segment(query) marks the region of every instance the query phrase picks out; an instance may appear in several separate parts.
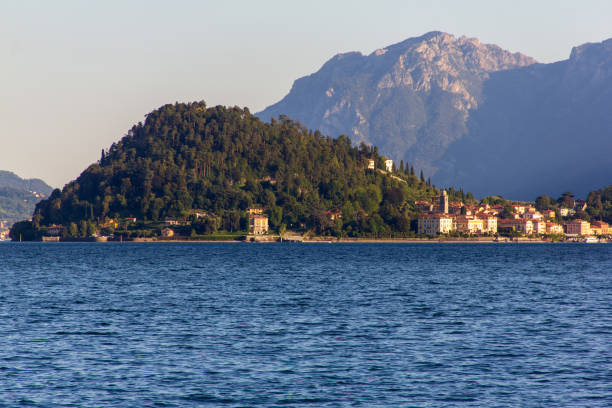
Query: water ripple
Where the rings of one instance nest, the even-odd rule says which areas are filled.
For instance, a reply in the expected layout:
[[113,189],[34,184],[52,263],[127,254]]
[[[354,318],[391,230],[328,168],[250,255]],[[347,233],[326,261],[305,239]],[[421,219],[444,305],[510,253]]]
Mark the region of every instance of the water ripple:
[[46,244],[0,244],[0,406],[66,407],[71,406],[122,407],[436,407],[440,406],[483,407],[597,407],[612,406],[612,245],[355,245],[89,244],[44,245]]

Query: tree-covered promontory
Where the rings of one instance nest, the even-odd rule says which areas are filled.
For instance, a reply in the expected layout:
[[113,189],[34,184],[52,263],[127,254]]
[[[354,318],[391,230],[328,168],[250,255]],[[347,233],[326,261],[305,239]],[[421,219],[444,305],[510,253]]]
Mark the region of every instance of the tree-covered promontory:
[[[144,234],[167,217],[187,219],[197,211],[204,216],[192,220],[183,230],[183,234],[200,235],[220,231],[245,231],[247,227],[247,208],[254,206],[262,207],[268,216],[272,230],[289,229],[341,236],[374,236],[407,234],[416,215],[413,200],[429,198],[437,193],[435,188],[414,176],[414,170],[408,164],[390,174],[383,171],[366,169],[370,158],[375,160],[377,169],[384,169],[384,159],[375,148],[363,144],[356,148],[344,134],[335,139],[310,130],[284,116],[269,123],[262,122],[245,108],[207,107],[204,102],[166,105],[148,114],[145,121],[134,126],[121,140],[102,152],[100,160],[87,168],[79,177],[38,204],[30,225],[17,224],[17,228],[25,228],[39,236],[51,225],[64,225],[64,237],[84,236],[106,228],[117,234]],[[138,222],[128,227],[120,221],[134,217]],[[342,217],[330,217],[331,212]]]

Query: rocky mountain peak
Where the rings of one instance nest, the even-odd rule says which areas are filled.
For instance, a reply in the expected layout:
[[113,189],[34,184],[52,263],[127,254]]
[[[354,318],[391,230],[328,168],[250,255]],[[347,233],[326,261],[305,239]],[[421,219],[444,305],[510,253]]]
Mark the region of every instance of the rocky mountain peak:
[[612,38],[601,42],[593,43],[587,43],[577,46],[573,47],[570,54],[570,61],[577,61],[582,60],[586,58],[590,58],[595,57],[595,58],[608,57],[612,52]]
[[430,92],[433,86],[442,90],[461,95],[463,102],[458,108],[464,110],[474,107],[477,103],[476,98],[471,89],[471,80],[476,79],[482,80],[491,72],[521,67],[535,63],[534,59],[519,53],[510,53],[495,45],[482,44],[477,38],[459,37],[446,33],[435,31],[416,38],[412,38],[384,49],[376,50],[370,57],[384,56],[389,59],[393,59],[392,68],[381,77],[377,85],[379,89],[405,86],[412,87],[417,91]]
[[[438,184],[462,186],[477,193],[494,192],[525,199],[534,191],[556,191],[562,183],[576,180],[572,185],[581,185],[579,180],[598,180],[599,185],[610,184],[601,180],[612,167],[609,151],[612,122],[609,112],[612,102],[612,39],[575,47],[569,60],[548,64],[537,64],[533,58],[467,37],[435,31],[377,49],[368,55],[355,52],[336,55],[317,72],[297,80],[286,97],[257,115],[266,120],[283,114],[332,136],[347,134],[354,141],[377,145],[381,152],[398,161],[402,159],[422,170]],[[589,152],[580,166],[574,165],[569,172],[565,163],[576,163],[576,140],[589,139]],[[533,179],[544,168],[555,169],[547,183],[535,187]],[[499,163],[507,163],[509,156],[514,166],[499,167]]]
[[[439,31],[432,31],[421,36],[408,39],[376,50],[368,55],[355,52],[338,54],[325,63],[317,73],[296,80],[289,94],[283,100],[258,114],[265,120],[284,113],[310,126],[332,135],[346,133],[355,141],[376,144],[395,154],[395,158],[407,158],[433,175],[434,169],[427,165],[438,158],[445,147],[464,132],[468,113],[479,105],[483,83],[493,72],[526,66],[535,63],[534,59],[521,54],[508,52],[497,46],[481,43],[477,38],[461,37]],[[441,107],[449,115],[436,113]],[[441,100],[445,102],[434,108]]]

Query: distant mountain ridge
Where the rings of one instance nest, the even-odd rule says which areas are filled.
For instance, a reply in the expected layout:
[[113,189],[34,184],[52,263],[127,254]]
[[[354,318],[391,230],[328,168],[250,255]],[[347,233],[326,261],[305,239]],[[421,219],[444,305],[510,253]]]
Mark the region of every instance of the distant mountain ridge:
[[434,178],[448,184],[457,184],[474,189],[477,194],[487,194],[504,188],[506,196],[533,199],[540,193],[555,195],[570,190],[583,198],[590,191],[612,183],[612,66],[612,39],[599,43],[592,43],[573,48],[570,59],[551,64],[536,64],[520,69],[494,73],[483,89],[483,103],[467,121],[468,132],[449,147],[435,164],[440,170]]
[[470,112],[479,105],[483,83],[491,72],[525,66],[535,63],[534,59],[518,53],[513,54],[495,45],[482,44],[476,39],[455,36],[440,32],[431,32],[419,37],[410,39],[375,51],[367,56],[357,52],[338,54],[323,65],[319,71],[309,76],[296,80],[289,94],[279,102],[256,114],[264,120],[283,114],[330,135],[347,134],[354,141],[377,145],[386,154],[397,160],[405,159],[428,174],[434,174],[433,162],[441,157],[446,147],[466,131],[465,124]]
[[37,178],[28,179],[24,179],[20,177],[14,173],[9,171],[0,170],[0,187],[7,187],[19,190],[24,190],[28,191],[41,193],[47,196],[50,194],[53,188],[47,184],[42,180]]
[[11,222],[31,217],[33,211],[37,202],[51,194],[52,188],[43,181],[39,179],[23,179],[9,171],[0,171],[0,221],[7,221]]
[[[433,182],[441,186],[460,186],[478,195],[501,194],[509,198],[531,200],[541,193],[556,195],[568,189],[582,195],[612,180],[599,177],[587,183],[584,179],[607,173],[612,169],[605,153],[611,151],[609,110],[612,106],[612,83],[610,79],[612,53],[610,41],[574,47],[569,60],[551,64],[539,64],[531,57],[506,51],[495,45],[484,44],[475,39],[455,36],[440,32],[432,32],[378,50],[367,56],[357,53],[338,54],[323,65],[317,73],[296,80],[288,96],[256,115],[265,120],[283,114],[330,135],[347,134],[355,141],[378,145],[381,152],[397,160],[403,159],[432,177]],[[574,161],[578,167],[585,166],[584,171],[569,170],[573,151],[591,145],[598,150],[595,161]],[[563,135],[555,140],[555,134]]]

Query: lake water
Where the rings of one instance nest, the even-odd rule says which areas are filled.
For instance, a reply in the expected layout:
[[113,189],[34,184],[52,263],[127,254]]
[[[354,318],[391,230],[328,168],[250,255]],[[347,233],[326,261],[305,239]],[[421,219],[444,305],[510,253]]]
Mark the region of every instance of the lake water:
[[69,407],[505,407],[603,407],[612,405],[612,245],[550,244],[332,244],[68,244],[17,243],[0,245],[0,406]]

